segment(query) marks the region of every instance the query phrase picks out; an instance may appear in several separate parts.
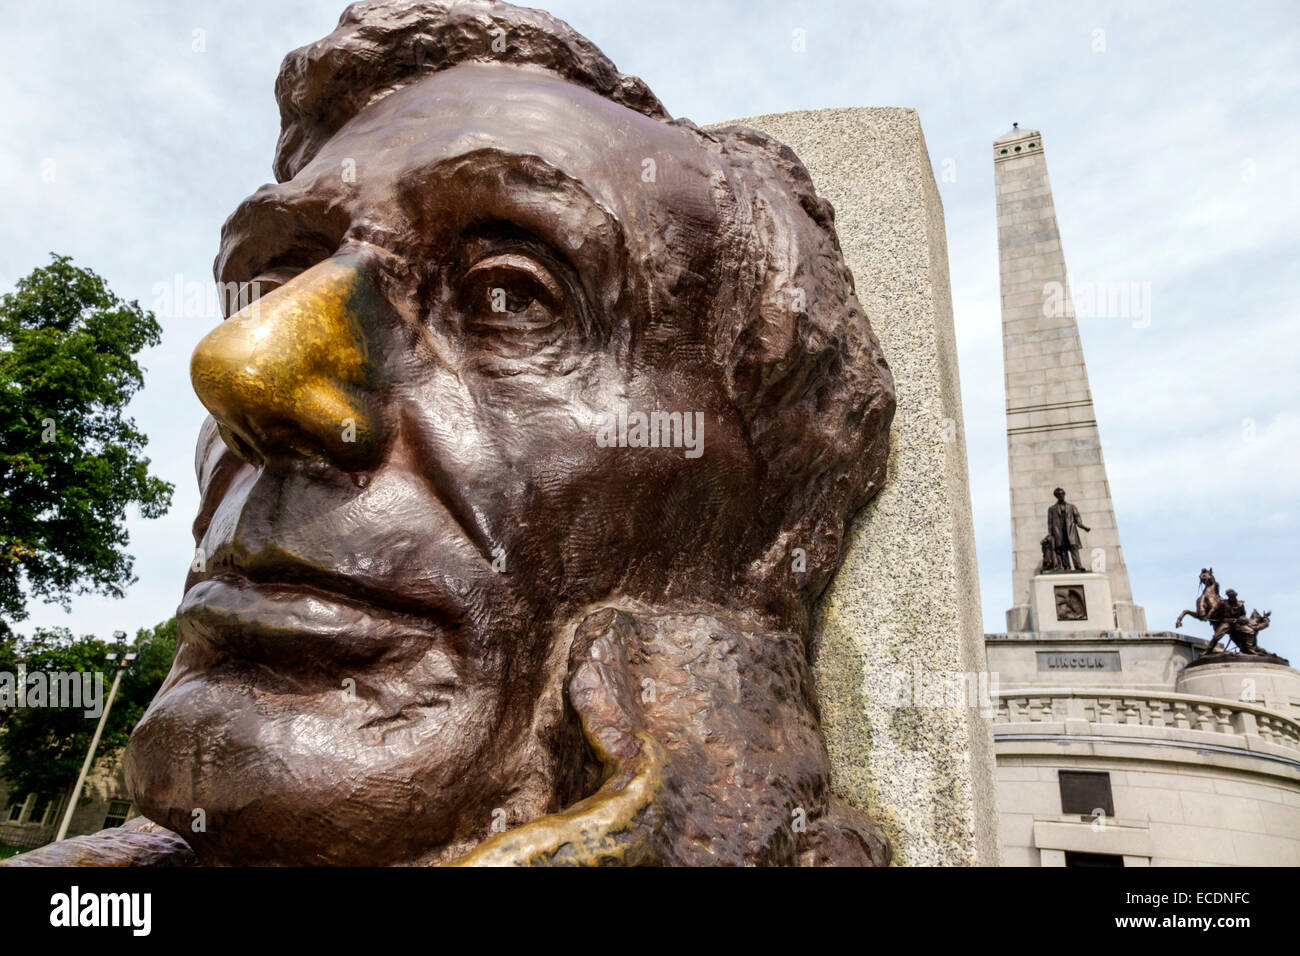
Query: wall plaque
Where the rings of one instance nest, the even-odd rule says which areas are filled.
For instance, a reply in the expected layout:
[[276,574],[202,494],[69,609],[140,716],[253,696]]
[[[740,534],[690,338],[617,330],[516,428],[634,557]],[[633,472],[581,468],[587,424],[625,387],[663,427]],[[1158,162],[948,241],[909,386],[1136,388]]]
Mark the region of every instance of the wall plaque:
[[1080,585],[1059,585],[1054,588],[1057,621],[1084,621],[1088,619],[1084,587]]
[[1120,656],[1117,651],[1039,651],[1037,655],[1038,671],[1121,671]]

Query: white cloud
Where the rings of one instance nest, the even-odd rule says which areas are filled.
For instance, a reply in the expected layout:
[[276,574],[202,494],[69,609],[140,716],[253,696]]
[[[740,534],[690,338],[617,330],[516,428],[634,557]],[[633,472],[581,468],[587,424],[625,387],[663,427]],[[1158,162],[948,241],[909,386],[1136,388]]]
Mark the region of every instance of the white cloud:
[[[1009,534],[991,140],[1015,120],[1043,131],[1068,264],[1077,280],[1152,282],[1153,320],[1149,329],[1114,320],[1087,321],[1082,331],[1133,588],[1156,626],[1191,597],[1200,563],[1213,563],[1280,622],[1300,619],[1284,536],[1294,525],[1300,395],[1296,385],[1300,186],[1294,159],[1300,152],[1300,21],[1286,0],[1240,8],[1201,2],[1088,3],[829,2],[793,8],[777,1],[630,4],[558,0],[544,5],[599,44],[624,70],[643,76],[673,113],[705,123],[776,111],[848,105],[906,105],[918,107],[933,160],[955,160],[957,182],[943,183],[986,626],[997,631],[1010,598]],[[209,277],[219,225],[238,200],[267,180],[278,121],[271,84],[284,53],[331,30],[344,2],[240,3],[155,2],[126,15],[117,6],[59,2],[13,7],[0,40],[0,173],[6,184],[0,228],[0,284],[6,287],[56,249],[97,270],[122,294],[148,304],[156,282]],[[147,388],[134,408],[160,472],[179,486],[174,509],[159,522],[131,524],[140,582],[124,602],[80,599],[72,616],[37,606],[32,620],[96,632],[151,624],[169,615],[179,599],[194,504],[190,450],[201,411],[187,384],[186,361],[203,323],[168,319],[163,345],[146,356]],[[52,189],[39,181],[39,161],[53,155],[62,174]],[[1300,652],[1292,629],[1278,628],[1274,644]],[[1253,444],[1239,439],[1245,417],[1258,423]],[[205,29],[205,53],[191,51],[192,30]],[[805,30],[807,53],[790,49],[795,28]],[[1105,30],[1106,52],[1092,51],[1096,29]],[[1254,161],[1254,182],[1242,180],[1243,161]]]

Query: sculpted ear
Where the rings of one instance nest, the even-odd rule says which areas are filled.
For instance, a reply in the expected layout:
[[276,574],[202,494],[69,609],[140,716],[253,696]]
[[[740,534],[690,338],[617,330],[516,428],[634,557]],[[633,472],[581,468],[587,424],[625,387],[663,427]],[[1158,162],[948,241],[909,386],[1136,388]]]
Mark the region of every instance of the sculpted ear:
[[681,815],[675,811],[680,798],[668,752],[648,731],[637,691],[632,685],[625,651],[635,622],[627,613],[607,608],[589,615],[577,628],[570,655],[569,701],[580,718],[584,736],[603,767],[603,781],[596,793],[564,810],[487,839],[466,856],[446,864],[453,866],[481,866],[634,865],[664,862],[668,846],[667,824]]

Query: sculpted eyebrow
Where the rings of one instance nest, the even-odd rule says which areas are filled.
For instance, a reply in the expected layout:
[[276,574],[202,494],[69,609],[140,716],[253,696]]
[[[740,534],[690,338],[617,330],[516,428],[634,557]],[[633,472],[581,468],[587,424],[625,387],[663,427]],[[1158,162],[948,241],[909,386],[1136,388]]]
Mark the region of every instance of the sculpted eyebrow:
[[[576,260],[599,252],[595,245],[623,244],[623,228],[616,214],[602,203],[580,182],[537,155],[484,148],[435,162],[408,176],[402,184],[401,194],[414,219],[429,211],[426,206],[428,196],[457,196],[451,213],[457,229],[481,219],[514,220]],[[560,197],[563,202],[549,204],[543,214],[533,201],[542,193]],[[434,216],[440,218],[449,211],[439,202]],[[451,223],[430,222],[426,224],[434,228]]]
[[270,268],[286,266],[309,267],[334,252],[346,227],[325,221],[307,204],[291,202],[273,194],[255,195],[241,203],[223,225],[221,247],[215,270],[219,281],[248,281]]

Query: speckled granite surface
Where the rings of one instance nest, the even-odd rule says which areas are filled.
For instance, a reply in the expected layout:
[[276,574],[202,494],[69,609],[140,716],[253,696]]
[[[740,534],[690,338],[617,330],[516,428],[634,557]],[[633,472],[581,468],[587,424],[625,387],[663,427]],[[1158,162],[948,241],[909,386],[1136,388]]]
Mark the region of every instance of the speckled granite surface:
[[789,144],[808,168],[821,195],[834,203],[839,237],[861,301],[882,344],[896,380],[898,403],[886,484],[851,530],[840,570],[823,596],[813,637],[819,699],[840,795],[871,814],[890,835],[897,865],[996,865],[999,859],[991,726],[976,708],[956,706],[914,706],[913,686],[940,678],[957,679],[986,669],[942,207],[917,113],[905,108],[846,108],[767,115],[717,124],[753,126]]

